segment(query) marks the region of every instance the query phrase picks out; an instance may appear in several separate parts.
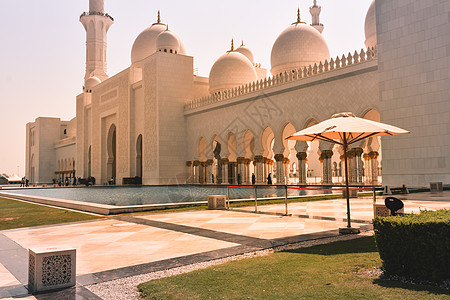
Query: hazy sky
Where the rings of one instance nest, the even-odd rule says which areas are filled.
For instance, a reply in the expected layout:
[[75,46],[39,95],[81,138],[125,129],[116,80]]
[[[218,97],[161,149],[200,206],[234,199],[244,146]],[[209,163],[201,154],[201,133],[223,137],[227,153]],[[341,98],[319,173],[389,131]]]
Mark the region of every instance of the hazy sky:
[[[2,15],[0,19],[0,118],[2,126],[0,130],[0,173],[18,173],[23,177],[25,166],[25,125],[40,116],[57,117],[67,121],[75,117],[75,96],[81,93],[85,68],[85,31],[79,20],[80,13],[88,10],[88,0],[0,0]],[[238,45],[242,39],[254,53],[255,61],[270,70],[270,54],[272,46],[279,33],[296,20],[297,8],[300,8],[303,22],[312,23],[309,8],[314,0],[294,0],[275,1],[271,0],[247,1],[180,0],[162,1],[138,0],[105,0],[105,11],[116,19],[108,34],[108,74],[111,76],[130,66],[130,55],[132,44],[139,33],[156,21],[157,9],[161,10],[162,22],[169,24],[171,30],[176,32],[184,42],[188,55],[194,56],[194,63],[200,75],[207,76],[214,61],[230,47],[230,41],[233,37]],[[372,0],[317,0],[322,7],[321,22],[325,27],[323,34],[328,43],[332,57],[364,48],[364,21],[367,10]]]

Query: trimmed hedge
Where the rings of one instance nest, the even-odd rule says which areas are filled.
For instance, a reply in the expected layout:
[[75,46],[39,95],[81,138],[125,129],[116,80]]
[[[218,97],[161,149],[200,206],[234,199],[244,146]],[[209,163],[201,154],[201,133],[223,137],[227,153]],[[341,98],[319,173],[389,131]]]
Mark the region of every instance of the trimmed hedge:
[[416,278],[423,280],[439,282],[450,278],[450,210],[440,210],[438,211],[422,211],[418,214],[390,217],[378,217],[374,219],[373,225],[375,233],[375,239],[378,250],[383,263],[383,268],[387,275],[396,275]]

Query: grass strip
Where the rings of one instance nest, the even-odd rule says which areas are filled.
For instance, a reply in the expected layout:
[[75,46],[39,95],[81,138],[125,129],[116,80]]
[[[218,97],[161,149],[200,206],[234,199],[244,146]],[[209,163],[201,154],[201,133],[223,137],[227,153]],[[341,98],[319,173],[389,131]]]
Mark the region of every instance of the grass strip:
[[368,237],[306,248],[275,253],[265,256],[235,261],[180,275],[151,281],[137,286],[143,299],[449,299],[449,291],[429,286],[419,286],[399,282],[382,280],[371,276],[376,269],[380,267],[381,262],[372,237]]
[[14,200],[0,198],[0,230],[46,225],[70,222],[90,220],[100,218],[93,215],[61,209]]

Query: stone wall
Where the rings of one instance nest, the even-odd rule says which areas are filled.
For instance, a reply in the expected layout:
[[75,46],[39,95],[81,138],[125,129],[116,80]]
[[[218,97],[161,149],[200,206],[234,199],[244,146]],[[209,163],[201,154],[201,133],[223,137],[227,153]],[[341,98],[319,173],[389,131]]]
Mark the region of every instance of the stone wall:
[[383,137],[383,182],[389,185],[428,186],[430,181],[440,181],[450,184],[450,95],[449,91],[450,71],[450,0],[409,1],[393,0],[376,0],[378,50],[379,56],[379,84],[381,104],[381,121],[412,131],[407,135],[391,137]]

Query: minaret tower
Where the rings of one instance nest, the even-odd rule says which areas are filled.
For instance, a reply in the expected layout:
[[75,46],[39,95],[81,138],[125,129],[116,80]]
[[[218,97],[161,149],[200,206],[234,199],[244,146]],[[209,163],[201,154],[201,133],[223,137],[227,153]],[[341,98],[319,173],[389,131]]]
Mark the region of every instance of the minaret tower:
[[320,23],[319,17],[320,17],[321,10],[321,6],[318,6],[317,4],[317,0],[314,0],[313,6],[311,7],[310,8],[310,12],[312,16],[312,22],[311,26],[318,30],[321,34],[322,33],[324,29],[324,25]]
[[107,33],[110,27],[114,23],[114,19],[109,15],[104,12],[104,0],[89,0],[89,12],[84,12],[80,17],[80,21],[83,25],[86,31],[86,66],[85,81],[91,77],[96,77],[102,81],[108,78],[107,71],[106,55],[107,51]]

